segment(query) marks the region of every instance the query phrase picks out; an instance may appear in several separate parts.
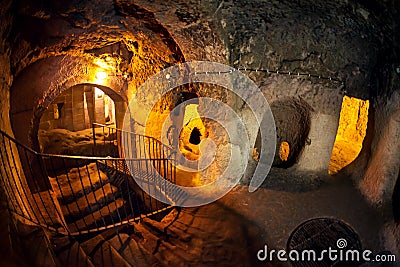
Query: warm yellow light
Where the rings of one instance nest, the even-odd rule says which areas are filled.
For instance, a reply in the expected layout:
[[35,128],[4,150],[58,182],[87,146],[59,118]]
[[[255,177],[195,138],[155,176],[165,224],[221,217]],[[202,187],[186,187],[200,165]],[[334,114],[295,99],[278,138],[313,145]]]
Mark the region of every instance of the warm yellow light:
[[[190,104],[185,107],[185,112],[183,122],[183,128],[180,137],[181,142],[180,143],[180,147],[182,152],[186,155],[185,151],[186,152],[190,152],[187,157],[192,160],[196,160],[200,152],[198,145],[190,143],[190,137],[194,128],[197,128],[203,140],[205,133],[205,127],[199,114],[197,109],[199,104]],[[193,157],[195,158],[190,158]]]
[[366,134],[368,117],[369,101],[367,100],[363,100],[352,97],[344,96],[340,116],[339,125],[330,163],[328,170],[329,174],[334,174],[352,162],[358,155],[361,150],[363,140]]
[[195,119],[199,118],[200,120],[200,116],[197,109],[198,105],[199,104],[190,104],[185,107],[185,111],[183,124],[185,125],[192,120]]
[[93,80],[95,84],[106,85],[107,79],[109,75],[107,74],[109,73],[113,73],[115,72],[115,68],[111,56],[110,58],[109,56],[104,59],[100,58],[95,58],[93,63],[97,66],[95,69]]
[[105,82],[108,76],[106,72],[102,71],[98,71],[97,73],[96,71],[94,82],[95,84],[104,85],[105,85]]
[[282,142],[280,146],[280,148],[279,155],[281,160],[283,161],[287,161],[289,157],[290,151],[290,147],[288,143],[286,142]]
[[105,80],[107,77],[107,73],[103,72],[104,71],[100,71],[96,73],[96,79],[101,80]]
[[[104,60],[100,58],[95,58],[94,60],[94,64],[98,66],[100,68],[105,70],[109,70],[112,71],[114,69],[111,58],[109,57],[108,57],[109,59],[106,58],[106,60]],[[107,60],[107,62],[105,61]]]

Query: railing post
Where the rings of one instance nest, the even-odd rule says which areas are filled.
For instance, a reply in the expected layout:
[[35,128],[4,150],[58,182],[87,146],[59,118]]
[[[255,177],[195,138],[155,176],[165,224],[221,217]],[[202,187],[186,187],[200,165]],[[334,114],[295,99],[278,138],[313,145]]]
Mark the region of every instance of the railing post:
[[92,155],[95,156],[96,142],[95,126],[95,123],[92,123],[92,128],[93,142]]

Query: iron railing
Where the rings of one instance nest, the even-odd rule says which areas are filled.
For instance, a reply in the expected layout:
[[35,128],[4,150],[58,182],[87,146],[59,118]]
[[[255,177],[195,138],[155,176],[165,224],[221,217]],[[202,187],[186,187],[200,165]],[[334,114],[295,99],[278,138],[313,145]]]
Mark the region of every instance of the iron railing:
[[[175,182],[176,172],[173,161],[175,160],[173,151],[153,138],[115,130],[116,138],[109,138],[108,142],[115,142],[116,151],[120,150],[118,135],[127,134],[135,138],[135,145],[143,145],[136,156],[128,159],[120,157],[111,158],[118,155],[103,155],[103,157],[92,157],[53,155],[39,153],[23,145],[0,129],[0,144],[1,150],[0,165],[1,184],[7,197],[8,210],[20,219],[61,234],[76,235],[98,231],[141,220],[142,218],[158,214],[172,207],[162,203],[151,197],[135,183],[132,174],[149,186],[156,186],[164,194],[169,193],[166,181]],[[161,183],[154,179],[158,172],[164,179]],[[93,151],[99,146],[97,142]],[[143,151],[146,147],[147,153]]]
[[[94,156],[111,156],[127,158],[135,158],[148,160],[152,163],[152,167],[156,169],[159,174],[172,183],[176,183],[176,174],[177,154],[176,150],[164,144],[158,140],[156,138],[126,131],[106,125],[97,123],[93,123],[92,128],[92,132],[94,144],[93,150]],[[125,166],[124,171],[129,169]]]

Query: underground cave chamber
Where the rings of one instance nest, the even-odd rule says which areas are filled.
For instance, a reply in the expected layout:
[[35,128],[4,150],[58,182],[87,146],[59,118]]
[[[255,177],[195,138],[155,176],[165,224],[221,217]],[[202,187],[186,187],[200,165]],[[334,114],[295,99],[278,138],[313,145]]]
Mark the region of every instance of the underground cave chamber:
[[[0,4],[0,45],[1,51],[0,108],[1,188],[12,238],[12,248],[19,253],[23,250],[34,265],[69,266],[76,260],[90,266],[123,266],[182,265],[186,266],[219,265],[225,261],[246,266],[264,266],[254,255],[265,243],[276,249],[298,246],[296,238],[308,231],[303,225],[314,225],[312,234],[324,234],[322,229],[334,222],[358,248],[371,248],[377,253],[388,251],[399,256],[399,152],[399,73],[395,71],[399,61],[398,5],[389,1],[319,1],[291,3],[212,1],[166,3],[146,1],[40,1],[36,2],[7,0]],[[274,121],[276,144],[266,152],[273,155],[270,170],[261,186],[253,193],[247,191],[260,163],[262,129],[258,126],[247,99],[261,104],[249,94],[246,100],[217,83],[194,82],[172,87],[170,91],[160,94],[160,88],[173,82],[174,75],[163,75],[145,91],[141,86],[170,67],[193,61],[221,62],[233,68],[225,73],[206,69],[194,73],[189,69],[181,70],[200,79],[202,74],[211,79],[229,79],[234,72],[240,72],[255,84],[268,102]],[[243,167],[243,174],[232,191],[214,203],[194,208],[178,207],[162,200],[176,193],[182,201],[193,197],[184,190],[172,191],[172,183],[191,188],[212,185],[231,163],[238,174]],[[210,105],[204,98],[212,98],[227,104],[242,122],[242,127],[217,107]],[[217,121],[207,118],[210,108],[221,117],[226,117],[235,131],[229,132]],[[232,140],[247,135],[250,147]],[[206,156],[214,149],[211,164],[203,168]],[[234,160],[237,155],[246,160]]]

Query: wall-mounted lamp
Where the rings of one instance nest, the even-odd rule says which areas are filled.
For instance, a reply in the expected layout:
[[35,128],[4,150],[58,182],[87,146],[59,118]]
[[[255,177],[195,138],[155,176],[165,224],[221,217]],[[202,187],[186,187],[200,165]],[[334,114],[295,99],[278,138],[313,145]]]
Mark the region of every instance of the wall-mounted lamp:
[[113,76],[118,77],[122,77],[127,80],[133,77],[131,74],[124,72],[126,73],[109,73],[102,71],[97,71],[95,74],[95,82],[96,84],[105,85],[106,80],[110,77]]

